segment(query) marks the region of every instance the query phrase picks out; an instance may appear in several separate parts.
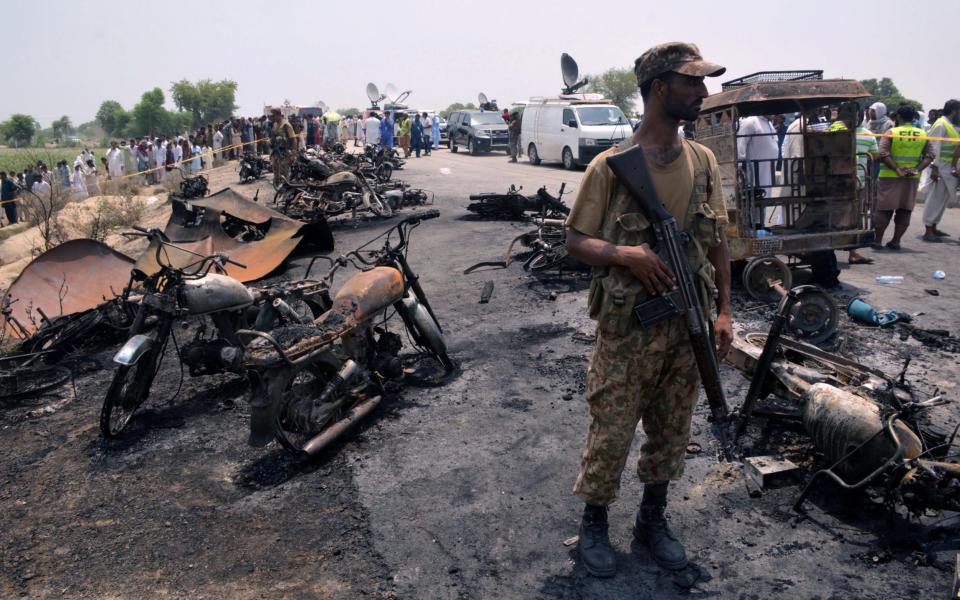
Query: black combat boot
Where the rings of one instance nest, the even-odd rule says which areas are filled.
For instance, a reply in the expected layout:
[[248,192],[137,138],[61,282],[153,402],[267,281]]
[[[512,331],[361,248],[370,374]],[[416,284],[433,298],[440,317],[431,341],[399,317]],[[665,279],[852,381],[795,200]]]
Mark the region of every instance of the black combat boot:
[[608,530],[607,511],[606,507],[587,505],[584,510],[579,533],[579,554],[582,562],[587,572],[596,577],[613,577],[616,572],[616,562],[614,552],[609,541]]
[[680,570],[687,566],[688,560],[683,547],[673,535],[669,528],[665,515],[667,483],[646,484],[643,500],[636,518],[632,548],[635,553],[639,553],[639,548],[645,548],[657,563],[661,567],[672,570]]

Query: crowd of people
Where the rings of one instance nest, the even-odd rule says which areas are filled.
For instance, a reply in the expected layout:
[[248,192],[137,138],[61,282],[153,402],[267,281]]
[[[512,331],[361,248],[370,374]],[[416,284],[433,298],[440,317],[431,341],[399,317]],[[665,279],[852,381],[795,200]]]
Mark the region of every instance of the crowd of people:
[[[807,131],[855,130],[856,134],[856,153],[858,186],[860,190],[876,189],[872,216],[875,230],[873,249],[899,251],[918,198],[923,198],[924,242],[937,243],[949,235],[938,228],[948,202],[956,198],[958,187],[956,149],[960,140],[960,101],[948,100],[941,109],[930,110],[925,119],[913,106],[906,104],[897,107],[891,119],[885,103],[875,102],[865,112],[855,103],[848,103],[836,111],[818,109],[788,122],[789,115],[750,116],[741,120],[738,131],[738,161],[747,167],[743,175],[748,184],[775,195],[779,187],[790,185],[791,165],[802,162],[804,151],[803,127]],[[782,225],[782,214],[776,210],[768,210],[766,215],[755,216],[758,221]],[[848,256],[850,264],[866,264],[874,261],[853,249]],[[891,223],[893,227],[892,237],[884,243],[884,237]]]

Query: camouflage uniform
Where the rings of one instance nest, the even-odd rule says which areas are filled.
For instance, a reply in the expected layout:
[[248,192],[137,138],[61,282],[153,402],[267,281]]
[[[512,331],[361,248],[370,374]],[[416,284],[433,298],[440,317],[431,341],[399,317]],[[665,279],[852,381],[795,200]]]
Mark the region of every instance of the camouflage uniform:
[[271,160],[275,186],[279,186],[283,178],[287,178],[297,149],[296,135],[291,124],[283,117],[279,122],[274,123],[271,128]]
[[[605,507],[616,498],[620,477],[639,421],[647,437],[641,448],[638,472],[641,482],[652,483],[678,479],[682,474],[693,409],[698,397],[700,380],[684,319],[676,318],[662,322],[647,330],[642,329],[632,310],[634,305],[648,298],[645,290],[628,269],[616,266],[594,268],[590,294],[590,316],[598,321],[596,346],[587,373],[587,399],[592,419],[574,492],[588,504]],[[665,207],[677,218],[678,226],[691,235],[686,254],[697,280],[704,307],[709,315],[715,290],[714,269],[706,256],[708,247],[720,243],[720,231],[727,219],[719,182],[719,169],[711,151],[694,143],[684,142],[684,150],[669,172],[658,175],[656,165],[650,166],[654,181]],[[632,145],[629,140],[601,154],[590,164],[567,224],[581,233],[620,245],[637,245],[654,242],[649,222],[606,165],[605,158]]]

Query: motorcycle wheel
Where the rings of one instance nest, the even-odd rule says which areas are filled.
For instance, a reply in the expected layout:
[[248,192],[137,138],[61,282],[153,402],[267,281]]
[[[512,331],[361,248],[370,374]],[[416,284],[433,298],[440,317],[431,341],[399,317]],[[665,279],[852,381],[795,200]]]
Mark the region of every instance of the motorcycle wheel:
[[395,307],[411,334],[416,344],[428,350],[433,357],[449,372],[455,370],[455,365],[448,355],[445,342],[436,321],[423,306],[418,303],[413,311],[403,302],[396,302]]
[[550,269],[560,264],[566,259],[567,255],[564,243],[560,243],[553,245],[550,249],[537,251],[527,262],[524,266],[526,269],[534,271]]
[[134,413],[147,398],[152,382],[157,371],[162,353],[161,348],[153,347],[133,365],[122,365],[117,368],[104,400],[100,416],[100,431],[105,438],[116,438],[129,423]]
[[390,217],[393,211],[390,209],[389,205],[380,200],[378,196],[369,192],[365,191],[364,194],[368,199],[367,203],[371,212],[378,217]]
[[377,169],[376,174],[377,180],[381,182],[385,182],[389,181],[392,177],[393,172],[393,168],[391,164],[385,162],[380,165]]
[[55,350],[57,357],[81,345],[86,339],[86,335],[104,320],[103,313],[95,309],[74,317],[67,316],[55,318],[50,325],[40,329],[20,347],[20,352],[27,353]]

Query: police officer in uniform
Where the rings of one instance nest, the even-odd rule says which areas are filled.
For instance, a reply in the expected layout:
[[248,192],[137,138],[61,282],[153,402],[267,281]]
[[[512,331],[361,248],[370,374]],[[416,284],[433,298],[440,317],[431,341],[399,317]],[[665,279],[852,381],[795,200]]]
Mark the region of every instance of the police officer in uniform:
[[917,117],[917,111],[911,105],[905,104],[899,107],[896,113],[896,126],[889,130],[889,137],[881,138],[879,144],[880,167],[874,218],[875,238],[873,248],[880,249],[885,232],[892,219],[894,223],[893,238],[884,246],[890,250],[899,251],[901,239],[908,229],[915,204],[921,172],[933,162],[935,154],[923,130],[911,124]]
[[298,150],[298,138],[293,128],[287,119],[283,115],[280,109],[274,107],[270,114],[270,120],[272,124],[270,131],[271,149],[271,160],[275,186],[279,186],[283,178],[288,177],[292,162]]
[[727,218],[716,159],[709,149],[678,136],[679,123],[695,121],[707,92],[704,77],[724,74],[724,67],[704,61],[695,45],[677,42],[652,47],[634,62],[645,110],[642,124],[631,138],[597,156],[587,168],[568,221],[567,248],[571,254],[594,267],[589,298],[589,315],[597,321],[597,341],[587,372],[587,398],[592,418],[574,491],[585,503],[579,538],[579,555],[588,573],[606,578],[616,573],[615,555],[608,538],[607,507],[614,500],[638,422],[642,423],[647,438],[642,445],[637,472],[645,487],[635,524],[633,551],[649,553],[663,568],[682,569],[687,565],[686,552],[670,531],[665,516],[668,482],[680,478],[700,381],[684,318],[673,318],[644,330],[632,310],[634,305],[675,286],[675,277],[650,247],[655,243],[649,221],[606,164],[607,157],[636,145],[642,146],[659,198],[690,237],[686,253],[707,315],[716,299],[717,315],[713,324],[720,356],[728,352],[732,339],[729,254],[724,233]]

